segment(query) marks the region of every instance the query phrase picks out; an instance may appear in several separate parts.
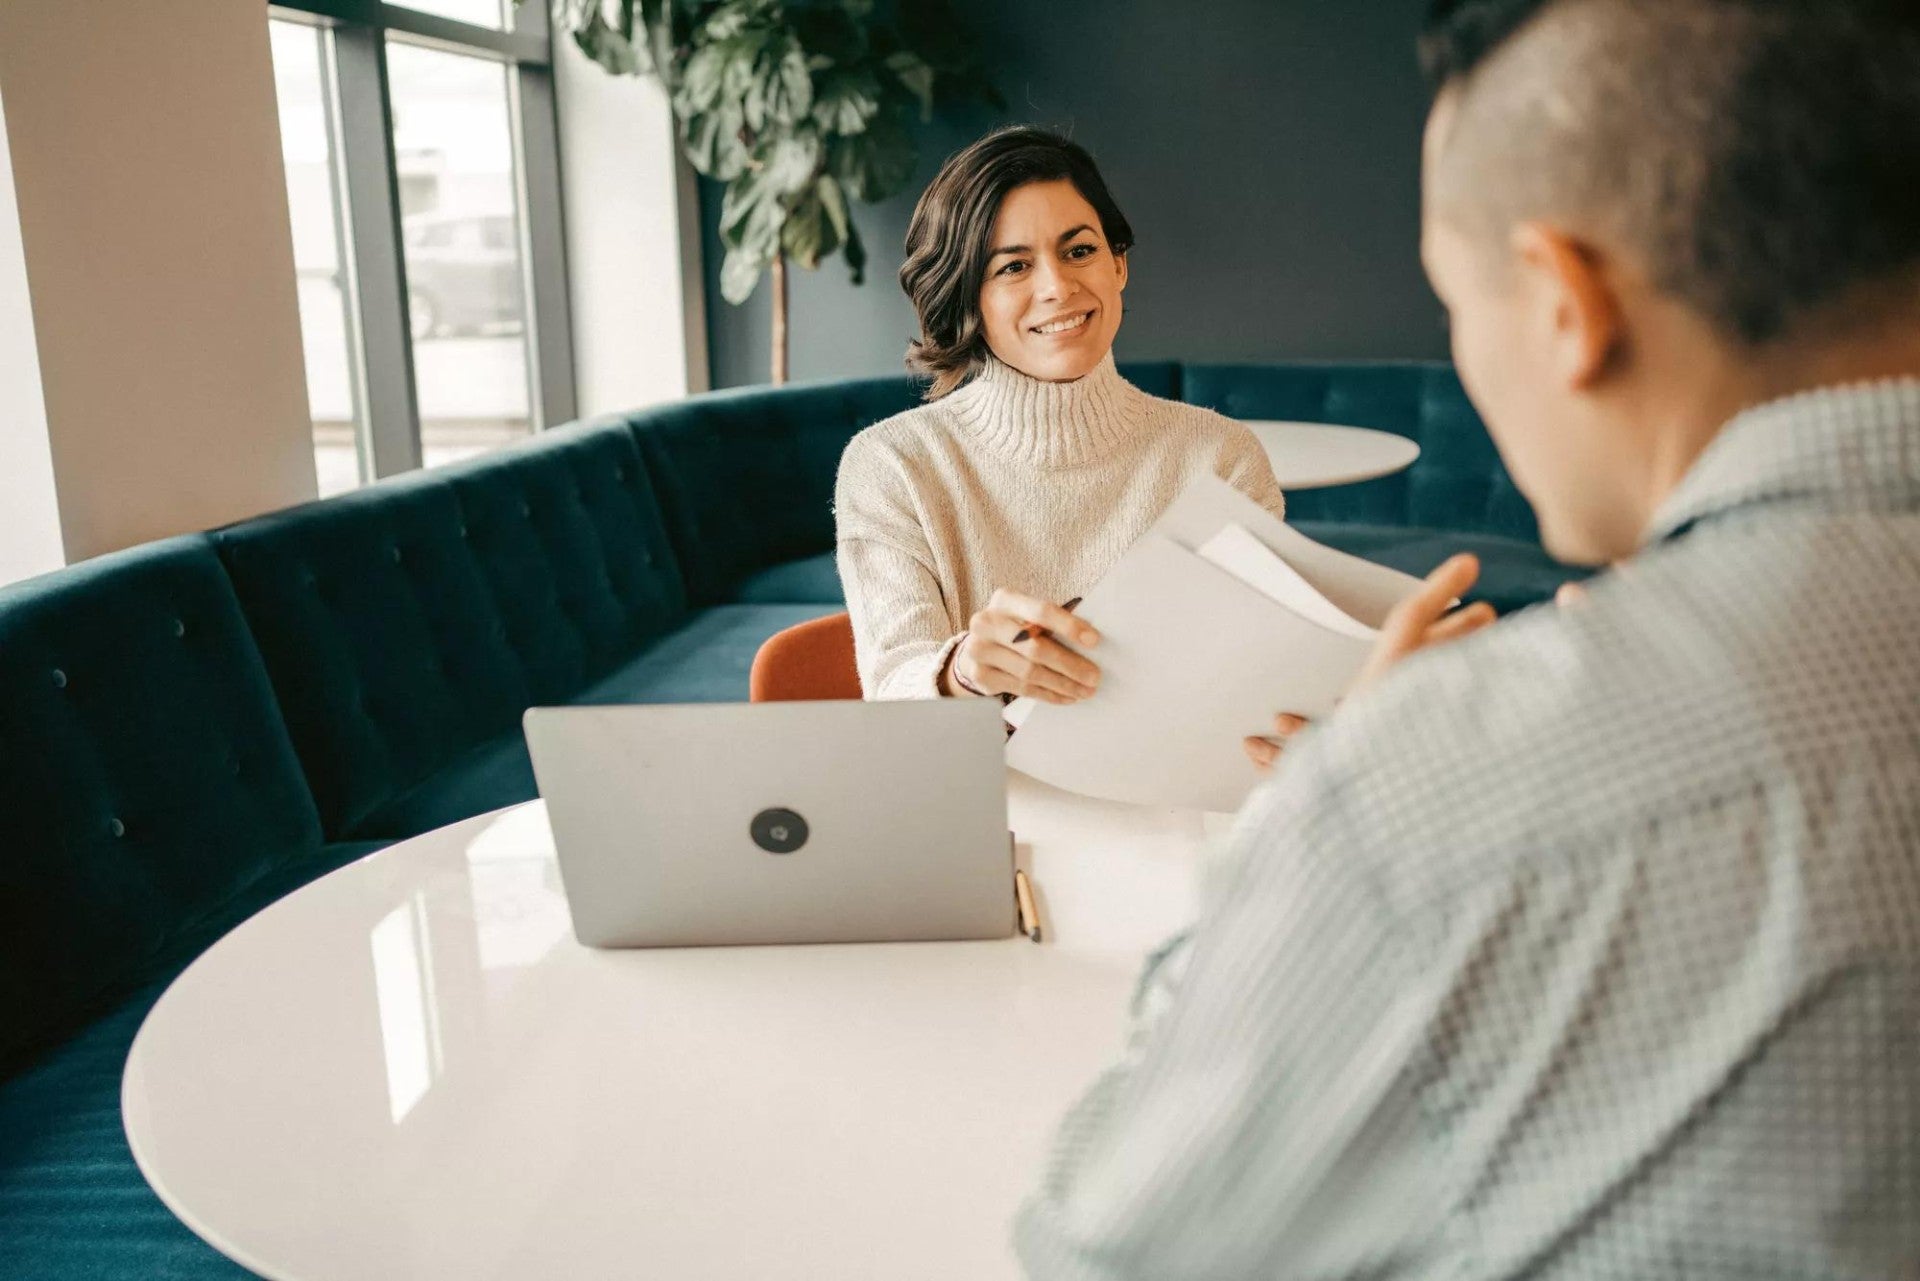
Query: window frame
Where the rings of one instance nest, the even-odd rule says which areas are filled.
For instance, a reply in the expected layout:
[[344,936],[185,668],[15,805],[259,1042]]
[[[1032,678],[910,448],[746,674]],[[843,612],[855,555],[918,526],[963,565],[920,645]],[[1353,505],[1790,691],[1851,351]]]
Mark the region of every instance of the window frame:
[[270,0],[269,16],[326,28],[325,50],[335,171],[343,195],[340,204],[343,273],[350,286],[348,332],[361,410],[360,453],[375,480],[421,467],[422,438],[414,364],[386,47],[389,33],[410,43],[498,62],[507,67],[508,107],[513,139],[523,297],[525,301],[529,431],[535,433],[574,419],[577,408],[559,157],[559,134],[548,8],[544,0],[527,0],[514,9],[511,29],[488,28],[375,0]]

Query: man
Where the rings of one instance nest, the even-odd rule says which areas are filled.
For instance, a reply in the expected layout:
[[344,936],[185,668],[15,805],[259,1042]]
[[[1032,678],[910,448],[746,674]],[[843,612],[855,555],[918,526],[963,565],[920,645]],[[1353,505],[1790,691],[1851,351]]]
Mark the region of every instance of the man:
[[[1131,1048],[1072,1114],[1015,1235],[1023,1261],[1040,1278],[1920,1276],[1920,15],[1910,0],[1454,0],[1436,5],[1422,49],[1438,90],[1425,141],[1424,260],[1453,321],[1458,369],[1556,554],[1619,566],[1585,597],[1413,655],[1302,738],[1241,818],[1195,932],[1148,971]],[[1450,565],[1397,625],[1381,665],[1414,648],[1473,571]]]

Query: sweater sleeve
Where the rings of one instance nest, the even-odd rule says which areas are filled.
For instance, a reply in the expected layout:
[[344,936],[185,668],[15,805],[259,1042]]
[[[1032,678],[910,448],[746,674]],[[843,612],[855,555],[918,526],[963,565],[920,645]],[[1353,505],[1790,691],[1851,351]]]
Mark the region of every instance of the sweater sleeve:
[[1260,504],[1278,518],[1285,519],[1284,498],[1265,449],[1249,429],[1238,423],[1231,423],[1228,441],[1220,456],[1220,477]]
[[863,694],[870,700],[941,697],[937,678],[965,630],[950,616],[945,594],[933,568],[933,557],[902,478],[868,445],[857,438],[843,455],[835,493],[837,562],[854,634],[856,658]]

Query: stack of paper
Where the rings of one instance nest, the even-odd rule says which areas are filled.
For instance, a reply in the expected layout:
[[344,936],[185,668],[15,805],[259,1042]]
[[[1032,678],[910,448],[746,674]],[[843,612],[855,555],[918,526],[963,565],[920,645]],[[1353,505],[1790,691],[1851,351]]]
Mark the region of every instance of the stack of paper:
[[1245,736],[1270,734],[1276,712],[1315,717],[1329,713],[1362,667],[1389,609],[1420,586],[1420,580],[1312,542],[1222,481],[1208,477],[1195,482],[1086,596],[1076,612],[1101,631],[1102,641],[1088,656],[1102,668],[1097,694],[1068,708],[1019,699],[1007,714],[1019,728],[1008,743],[1008,763],[1043,782],[1082,794],[1130,803],[1214,810],[1236,810],[1258,779],[1240,744]]

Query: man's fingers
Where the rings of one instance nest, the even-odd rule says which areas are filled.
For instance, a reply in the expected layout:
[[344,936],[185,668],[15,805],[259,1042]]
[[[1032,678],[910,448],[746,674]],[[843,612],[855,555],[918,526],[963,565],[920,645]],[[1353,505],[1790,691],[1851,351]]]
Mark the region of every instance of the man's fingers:
[[1429,628],[1427,634],[1427,644],[1450,642],[1482,629],[1497,621],[1497,614],[1491,605],[1481,602],[1462,609],[1442,619]]
[[1276,734],[1283,738],[1290,737],[1306,727],[1308,723],[1306,719],[1295,714],[1287,713],[1281,713],[1276,715],[1274,723]]
[[1584,603],[1588,593],[1584,585],[1576,582],[1568,582],[1561,585],[1555,593],[1554,602],[1559,608],[1569,608],[1576,607]]
[[1479,568],[1477,558],[1470,553],[1461,553],[1448,559],[1428,575],[1423,586],[1411,596],[1399,603],[1390,614],[1383,632],[1399,648],[1410,649],[1419,645],[1427,632],[1448,610],[1454,601],[1471,588],[1478,578]]
[[1279,753],[1279,749],[1266,739],[1258,737],[1248,737],[1243,740],[1243,750],[1257,770],[1266,770],[1271,768]]

